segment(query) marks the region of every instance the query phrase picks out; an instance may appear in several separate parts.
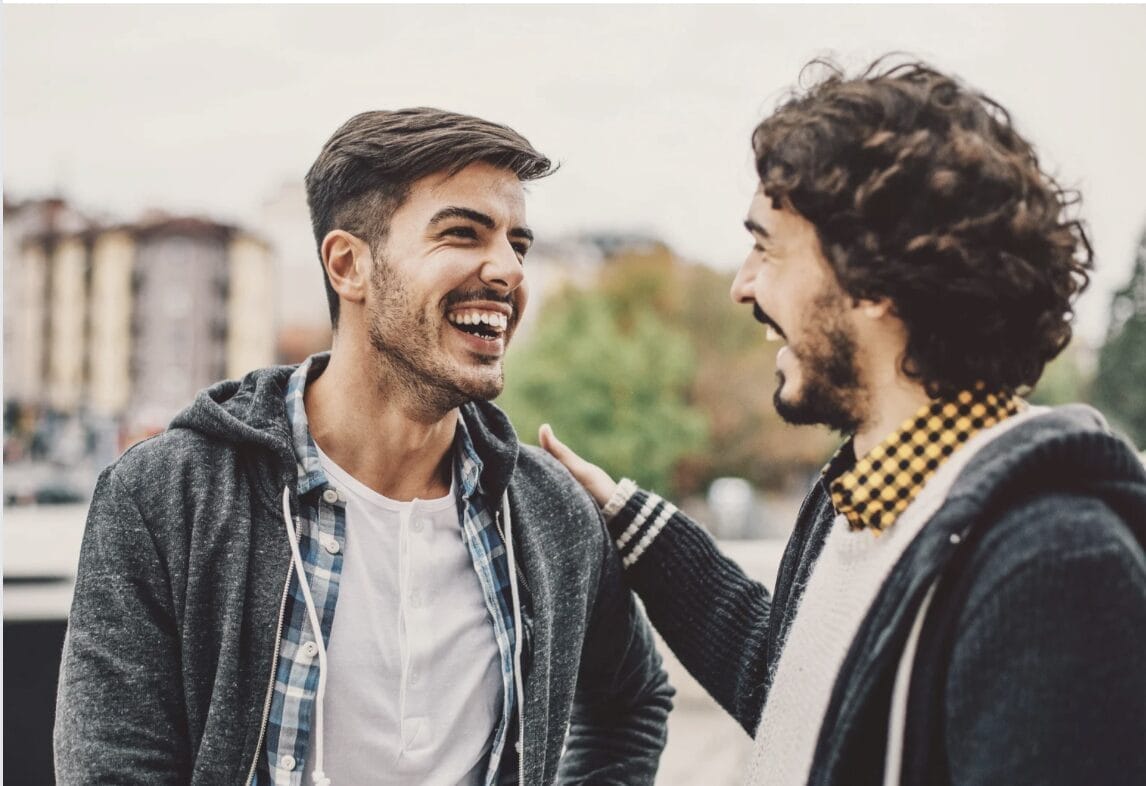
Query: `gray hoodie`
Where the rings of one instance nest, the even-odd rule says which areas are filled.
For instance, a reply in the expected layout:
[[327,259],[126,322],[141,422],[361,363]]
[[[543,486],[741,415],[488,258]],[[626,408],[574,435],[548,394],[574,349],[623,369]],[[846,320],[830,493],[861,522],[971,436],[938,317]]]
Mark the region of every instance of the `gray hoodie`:
[[[276,622],[291,569],[290,549],[279,502],[285,486],[297,510],[296,467],[283,396],[292,367],[275,367],[207,388],[163,433],[130,449],[101,474],[89,512],[61,668],[54,743],[59,783],[155,784],[170,783],[216,784],[248,782],[262,741],[278,639]],[[460,409],[484,468],[480,483],[488,499],[509,498],[520,591],[524,724],[521,782],[526,784],[573,783],[652,784],[662,747],[672,694],[644,616],[622,583],[620,565],[593,502],[562,468],[540,450],[519,444],[507,418],[492,403],[472,402]]]

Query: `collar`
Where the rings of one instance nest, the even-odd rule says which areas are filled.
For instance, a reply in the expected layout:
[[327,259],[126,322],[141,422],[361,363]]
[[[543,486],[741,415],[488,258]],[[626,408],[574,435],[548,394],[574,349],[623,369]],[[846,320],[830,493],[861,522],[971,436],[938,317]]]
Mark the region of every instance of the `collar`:
[[455,436],[455,473],[459,481],[459,491],[463,499],[468,500],[474,495],[482,493],[481,482],[481,476],[483,468],[483,463],[475,448],[464,417],[459,414]]
[[305,387],[312,379],[316,378],[324,371],[330,356],[325,353],[309,356],[292,374],[288,381],[285,397],[285,404],[292,437],[292,445],[296,461],[297,473],[298,493],[300,497],[317,488],[326,487],[328,480],[319,460],[317,447],[310,433],[304,402]]
[[924,406],[903,422],[899,428],[851,466],[847,466],[847,454],[854,456],[854,442],[849,438],[825,468],[824,474],[835,509],[845,516],[852,531],[869,529],[878,534],[894,524],[946,459],[975,434],[998,423],[1019,411],[1020,400],[1005,392],[986,393],[982,388],[961,391],[953,397],[937,399]]

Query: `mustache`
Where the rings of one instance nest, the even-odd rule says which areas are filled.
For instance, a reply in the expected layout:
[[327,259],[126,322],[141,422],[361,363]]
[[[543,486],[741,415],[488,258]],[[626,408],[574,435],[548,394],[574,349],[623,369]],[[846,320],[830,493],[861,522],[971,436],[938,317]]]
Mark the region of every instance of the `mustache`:
[[516,310],[511,293],[502,293],[490,288],[476,288],[466,290],[454,290],[447,294],[444,301],[446,307],[477,301],[488,301],[506,304],[510,306],[512,315],[516,317]]
[[775,321],[771,318],[760,308],[759,304],[753,303],[753,315],[756,320],[762,324],[772,327],[780,336],[786,339],[784,332]]

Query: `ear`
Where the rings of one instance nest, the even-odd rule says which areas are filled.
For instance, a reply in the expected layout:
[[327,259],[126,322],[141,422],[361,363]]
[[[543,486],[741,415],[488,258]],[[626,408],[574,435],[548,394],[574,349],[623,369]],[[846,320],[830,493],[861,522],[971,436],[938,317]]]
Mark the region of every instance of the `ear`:
[[862,299],[858,299],[853,302],[861,315],[869,319],[875,320],[879,320],[889,316],[894,316],[894,310],[892,302],[887,298],[881,298],[876,300]]
[[321,248],[323,264],[332,287],[341,299],[351,302],[361,302],[365,299],[373,263],[372,256],[368,244],[354,235],[343,230],[333,230],[324,237]]

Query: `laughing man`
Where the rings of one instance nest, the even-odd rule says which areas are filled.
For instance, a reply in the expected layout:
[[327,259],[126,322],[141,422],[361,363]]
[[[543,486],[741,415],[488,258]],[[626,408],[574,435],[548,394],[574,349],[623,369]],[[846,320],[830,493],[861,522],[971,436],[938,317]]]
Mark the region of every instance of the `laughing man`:
[[672,697],[647,625],[621,581],[621,568],[593,502],[545,452],[521,446],[504,415],[488,401],[503,389],[502,359],[527,302],[523,262],[531,244],[522,183],[549,174],[551,163],[511,128],[433,108],[358,114],[333,134],[306,177],[307,191],[334,330],[333,349],[296,367],[269,368],[209,388],[160,435],[131,449],[102,474],[89,513],[61,673],[55,736],[57,775],[61,784],[464,784],[653,783]]

